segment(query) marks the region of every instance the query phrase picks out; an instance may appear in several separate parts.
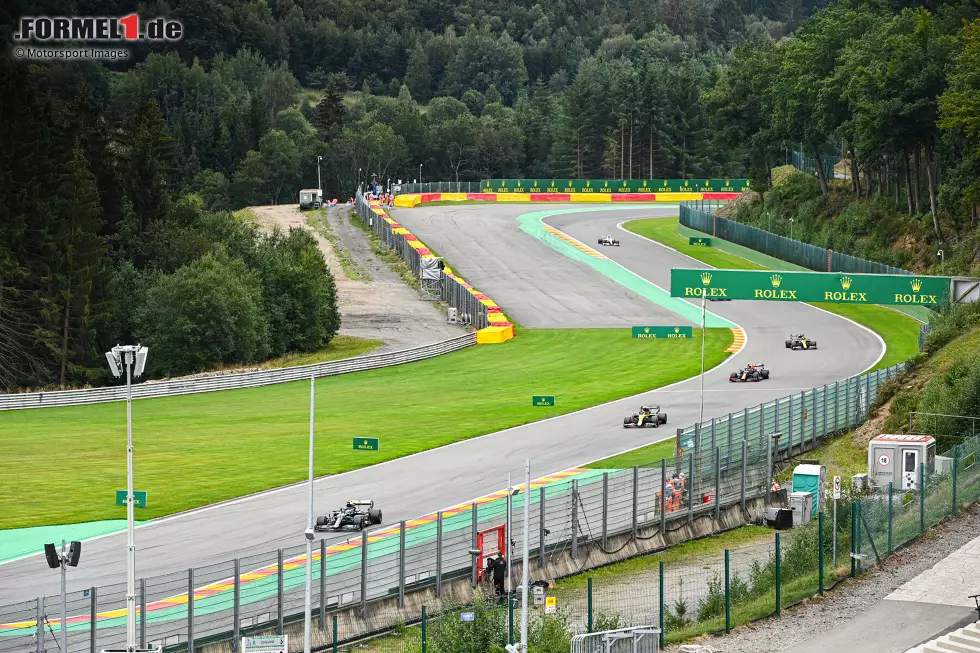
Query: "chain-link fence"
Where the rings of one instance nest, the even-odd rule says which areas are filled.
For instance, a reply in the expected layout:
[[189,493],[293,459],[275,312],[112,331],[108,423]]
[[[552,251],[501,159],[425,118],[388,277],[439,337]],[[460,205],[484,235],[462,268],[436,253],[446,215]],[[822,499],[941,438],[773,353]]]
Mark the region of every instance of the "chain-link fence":
[[815,271],[832,272],[890,274],[913,275],[910,271],[844,254],[775,234],[756,227],[731,220],[715,215],[718,206],[713,202],[697,200],[680,202],[680,223],[685,226]]
[[[428,296],[432,299],[439,299],[449,306],[457,309],[457,319],[460,323],[470,325],[476,329],[481,329],[490,325],[488,318],[488,308],[459,278],[447,275],[442,269],[438,270],[439,277],[431,287],[428,280],[422,278],[422,254],[417,247],[412,247],[404,229],[385,220],[386,214],[377,212],[358,190],[355,205],[359,218],[379,237],[383,247],[396,252],[405,262],[420,285],[420,293]],[[419,242],[417,238],[412,242]]]
[[401,194],[428,193],[481,193],[481,181],[462,181],[458,182],[450,181],[441,181],[439,182],[413,183],[405,183],[400,185],[392,185],[396,195]]
[[[817,175],[817,168],[816,159],[795,151],[790,152],[790,159],[789,163],[801,171],[807,173]],[[827,180],[833,180],[835,177],[835,167],[840,160],[840,155],[820,154],[820,160],[824,171],[824,175]]]

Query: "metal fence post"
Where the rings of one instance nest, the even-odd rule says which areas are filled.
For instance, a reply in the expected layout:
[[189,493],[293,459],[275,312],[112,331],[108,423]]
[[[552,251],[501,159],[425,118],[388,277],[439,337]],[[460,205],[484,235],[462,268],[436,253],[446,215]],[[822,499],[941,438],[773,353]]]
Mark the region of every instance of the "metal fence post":
[[327,630],[326,619],[326,543],[324,539],[320,540],[320,584],[319,588],[320,628],[325,631]]
[[[726,462],[730,462],[732,453],[733,423],[733,415],[731,412],[728,414],[727,431]],[[727,464],[726,464],[726,471],[728,466]]]
[[[97,621],[98,617],[97,610],[97,587],[90,587],[90,653],[97,653]],[[141,648],[145,648],[145,644],[141,644]]]
[[953,449],[952,474],[952,498],[951,515],[955,516],[958,508],[957,503],[957,477],[958,457],[959,445],[955,445]]
[[45,649],[44,644],[45,631],[44,626],[45,619],[46,617],[44,607],[44,597],[42,596],[37,598],[36,611],[36,633],[35,638],[36,642],[36,653],[44,653]]
[[539,567],[542,571],[545,566],[545,548],[546,530],[545,526],[546,516],[546,506],[545,487],[541,486],[539,490]]
[[740,492],[740,499],[741,507],[743,514],[746,509],[746,487],[747,465],[747,443],[744,439],[741,444],[741,469]]
[[845,426],[849,427],[852,425],[850,416],[851,414],[850,407],[850,391],[851,379],[847,379],[845,382]]
[[399,588],[398,605],[401,609],[405,607],[405,583],[406,561],[406,523],[403,519],[399,526]]
[[188,568],[188,590],[187,613],[187,653],[194,653],[195,648],[194,643],[194,568]]
[[[664,535],[666,528],[666,459],[661,459],[660,480],[660,500],[659,504],[660,518],[660,533]],[[675,458],[675,469],[677,462]]]
[[749,409],[746,407],[743,414],[743,441],[748,439],[748,431],[749,413]]
[[[694,502],[693,498],[694,494],[693,482],[688,488],[688,521],[689,525],[693,524],[693,514]],[[689,454],[688,459],[688,466],[689,470],[688,475],[688,479],[694,479],[694,457]]]
[[852,578],[856,576],[856,565],[857,559],[855,555],[857,552],[856,546],[857,542],[857,513],[859,502],[856,498],[851,504],[851,576]]
[[608,506],[608,472],[604,472],[603,475],[602,498],[602,527],[601,536],[602,548],[605,549],[607,545],[607,528]]
[[665,598],[664,583],[665,574],[664,563],[661,559],[659,563],[659,616],[660,638],[660,648],[664,648],[665,632],[665,625],[664,621],[665,605],[664,596]]
[[893,482],[890,481],[888,490],[889,494],[888,499],[888,518],[887,541],[887,550],[889,554],[892,552],[893,548]]
[[871,398],[870,391],[870,373],[865,373],[865,410],[864,417],[868,416],[870,409]]
[[[578,548],[578,480],[572,480],[572,520],[571,527],[572,531],[571,554],[573,560],[577,560]],[[507,533],[508,543],[512,534]],[[508,559],[510,559],[510,551],[508,546]],[[507,501],[510,501],[509,496]]]
[[840,428],[839,425],[839,381],[835,381],[834,386],[835,393],[834,402],[834,431],[836,431]]
[[421,635],[422,642],[421,643],[421,653],[427,653],[427,615],[426,606],[422,605],[422,610]]
[[775,535],[775,582],[776,604],[776,612],[777,616],[781,616],[781,562],[780,539],[780,534],[778,531]]
[[730,578],[730,553],[727,547],[724,551],[725,593],[725,633],[731,633],[731,601]]
[[788,451],[790,456],[792,456],[793,448],[793,423],[794,419],[793,406],[793,396],[791,393],[788,398],[788,408],[787,412],[788,420]]
[[366,614],[367,594],[367,582],[368,576],[367,572],[368,552],[368,531],[362,531],[361,544],[360,586],[361,598],[361,607],[362,615]]
[[146,616],[147,612],[146,607],[146,602],[145,579],[141,577],[140,582],[140,645],[142,648],[146,648]]
[[232,649],[233,653],[239,653],[240,643],[239,639],[241,626],[240,609],[240,559],[236,558],[234,561],[233,574],[234,572],[233,587],[233,610]]
[[283,634],[284,628],[283,622],[284,618],[283,611],[284,601],[283,554],[282,549],[279,549],[277,555],[278,564],[277,565],[277,625],[278,627],[277,634]]
[[710,421],[711,445],[711,449],[714,450],[716,446],[716,418],[712,417]]
[[766,459],[767,461],[766,468],[765,506],[771,505],[772,471],[773,460],[772,441],[773,439],[771,435],[766,440]]
[[[436,597],[441,598],[442,582],[442,570],[443,516],[442,510],[437,513],[436,559]],[[507,537],[510,542],[511,535],[508,532]],[[510,548],[508,548],[508,554],[510,554]]]
[[587,632],[591,633],[593,630],[593,580],[591,576],[587,578]]
[[828,386],[826,383],[823,388],[823,421],[822,419],[823,426],[822,430],[821,437],[826,436],[828,432],[827,423],[827,415],[828,393]]
[[633,469],[632,502],[632,537],[636,540],[638,533],[638,496],[639,474],[639,467],[634,464]]
[[[478,549],[478,526],[477,503],[471,503],[471,549]],[[476,588],[479,582],[479,566],[477,556],[471,556],[471,584],[473,588]]]
[[715,463],[714,467],[715,477],[715,503],[714,518],[717,524],[720,520],[721,498],[722,494],[721,483],[721,464],[720,447],[715,447]]
[[[333,653],[338,653],[338,643],[339,638],[338,633],[338,616],[333,614],[332,621],[332,647]],[[424,605],[423,607],[423,633],[424,631]],[[424,636],[423,639],[424,642]]]
[[818,577],[819,579],[818,583],[819,594],[822,596],[824,592],[824,514],[822,510],[818,514],[818,536],[819,540],[818,555]]
[[919,467],[918,484],[920,511],[920,535],[925,533],[925,485],[924,462],[920,462]]

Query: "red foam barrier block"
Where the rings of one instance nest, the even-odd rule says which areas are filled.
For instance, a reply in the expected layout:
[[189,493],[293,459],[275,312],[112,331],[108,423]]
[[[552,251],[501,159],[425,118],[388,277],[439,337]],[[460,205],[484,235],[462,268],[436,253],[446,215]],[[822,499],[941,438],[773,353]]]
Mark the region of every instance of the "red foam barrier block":
[[611,199],[613,201],[655,201],[655,193],[613,193]]
[[474,295],[474,297],[478,300],[489,300],[490,298],[484,294],[483,293],[479,293]]
[[570,194],[556,193],[533,193],[529,196],[532,202],[539,201],[562,201],[566,202],[571,201]]
[[494,306],[492,307],[488,307],[487,310],[488,313],[497,313],[502,312],[502,309],[498,306]]
[[469,201],[496,201],[497,197],[495,193],[467,193],[465,198]]
[[441,193],[423,193],[420,197],[421,203],[425,203],[441,201]]
[[416,250],[421,256],[430,256],[432,253],[429,249],[422,247],[421,247]]
[[703,199],[732,200],[736,199],[741,193],[727,192],[703,192]]

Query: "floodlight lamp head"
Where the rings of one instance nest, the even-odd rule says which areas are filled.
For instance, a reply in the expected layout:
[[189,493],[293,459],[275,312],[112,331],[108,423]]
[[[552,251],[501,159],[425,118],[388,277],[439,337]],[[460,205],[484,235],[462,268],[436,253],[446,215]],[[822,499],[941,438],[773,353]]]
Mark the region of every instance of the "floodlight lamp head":
[[138,377],[142,375],[145,367],[146,360],[148,353],[148,348],[140,345],[137,345],[133,375],[134,377]]
[[110,371],[114,377],[118,378],[122,375],[122,370],[118,356],[112,351],[107,351],[105,356],[109,365]]
[[312,542],[314,538],[314,530],[311,528],[307,528],[304,532],[305,537],[307,540]]
[[61,559],[54,544],[55,543],[45,543],[45,555],[48,566],[54,569],[60,568],[61,564]]

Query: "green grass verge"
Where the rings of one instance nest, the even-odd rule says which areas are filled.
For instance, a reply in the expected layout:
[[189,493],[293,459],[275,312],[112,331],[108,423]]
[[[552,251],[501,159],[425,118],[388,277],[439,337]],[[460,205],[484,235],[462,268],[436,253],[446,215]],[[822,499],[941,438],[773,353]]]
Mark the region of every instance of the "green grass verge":
[[292,353],[267,361],[258,367],[274,369],[325,362],[364,355],[384,345],[382,341],[343,335],[335,335],[327,346],[312,352],[305,352]]
[[[886,343],[886,354],[873,369],[880,369],[906,360],[918,352],[918,341],[919,323],[910,317],[886,307],[874,305],[855,305],[824,303],[814,303],[815,306],[854,321],[875,331]],[[769,268],[736,255],[711,247],[691,246],[687,237],[678,233],[679,219],[675,217],[637,220],[628,222],[623,226],[630,231],[669,246],[684,254],[716,268],[756,270]]]
[[[504,345],[475,347],[422,362],[317,380],[317,475],[343,472],[649,390],[693,376],[700,370],[699,339],[660,341],[634,340],[627,329],[557,329],[553,330],[520,330],[518,337]],[[148,508],[139,510],[138,519],[149,519],[301,480],[306,476],[309,388],[306,381],[258,388],[134,401],[135,488],[148,491]],[[114,490],[125,487],[125,403],[5,412],[0,444],[5,453],[4,482],[0,488],[0,529],[119,518],[125,509],[113,505]],[[708,366],[723,362],[732,340],[730,329],[711,329],[706,336]],[[381,434],[380,452],[352,451],[352,436]],[[556,408],[531,407],[532,394],[555,394]],[[661,361],[655,366],[635,366],[640,349],[645,359]],[[44,447],[44,465],[38,465],[39,447]]]

